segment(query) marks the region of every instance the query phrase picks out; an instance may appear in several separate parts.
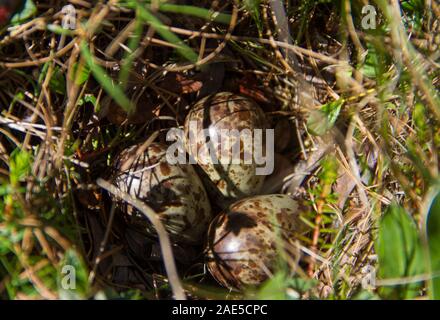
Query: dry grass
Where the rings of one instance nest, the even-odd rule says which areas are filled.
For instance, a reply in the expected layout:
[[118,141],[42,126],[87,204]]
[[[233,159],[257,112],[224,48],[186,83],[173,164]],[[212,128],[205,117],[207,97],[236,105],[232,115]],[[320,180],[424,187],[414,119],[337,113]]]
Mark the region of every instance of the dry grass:
[[[176,297],[203,298],[272,298],[273,287],[282,293],[282,297],[344,299],[375,297],[387,298],[379,288],[363,288],[367,270],[379,267],[375,248],[381,216],[393,202],[406,208],[423,233],[429,195],[437,184],[440,110],[439,85],[440,5],[435,0],[427,7],[413,9],[397,1],[372,3],[378,11],[376,31],[361,29],[362,7],[368,1],[262,1],[256,12],[243,4],[258,1],[175,1],[194,6],[183,14],[156,5],[136,6],[133,1],[99,1],[94,5],[87,1],[68,1],[76,7],[78,23],[75,30],[68,31],[61,29],[63,1],[36,1],[38,10],[24,21],[2,28],[0,46],[0,298],[16,299],[87,298],[103,291],[106,297],[155,298]],[[307,257],[301,267],[289,258],[265,288],[242,293],[231,293],[217,286],[203,267],[202,247],[170,246],[167,240],[142,237],[125,225],[110,203],[105,182],[97,183],[98,178],[108,179],[113,158],[121,149],[152,136],[161,141],[169,128],[182,125],[188,106],[202,96],[216,91],[232,91],[251,97],[263,107],[277,130],[278,152],[282,154],[275,175],[269,177],[265,190],[288,193],[304,202],[304,216],[313,230],[297,245]],[[62,268],[67,262],[78,268],[78,289],[71,292],[61,289]],[[417,297],[427,297],[427,291],[421,289]],[[175,259],[183,288],[174,269]],[[419,1],[404,1],[415,6]]]

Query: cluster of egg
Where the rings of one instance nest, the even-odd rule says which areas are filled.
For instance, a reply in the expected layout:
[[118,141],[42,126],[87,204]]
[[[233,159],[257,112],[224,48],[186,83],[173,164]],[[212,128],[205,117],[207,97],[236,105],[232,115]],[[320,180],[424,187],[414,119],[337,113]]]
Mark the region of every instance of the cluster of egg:
[[[145,202],[158,213],[173,241],[190,244],[207,243],[207,268],[219,283],[229,288],[241,288],[246,285],[257,285],[266,279],[277,261],[277,240],[281,230],[285,237],[293,237],[299,226],[297,203],[288,196],[280,194],[259,195],[265,176],[256,174],[257,165],[254,161],[245,163],[243,158],[235,164],[211,161],[213,156],[220,157],[222,150],[221,146],[222,138],[216,141],[207,139],[206,133],[220,133],[224,129],[244,130],[265,129],[267,122],[264,113],[259,106],[249,99],[232,93],[222,92],[203,98],[192,107],[185,121],[185,148],[188,154],[195,159],[198,165],[198,174],[191,164],[168,164],[166,157],[167,145],[153,143],[146,147],[142,145],[134,146],[125,150],[118,156],[114,166],[115,172],[112,182],[123,191]],[[116,199],[124,207],[123,211],[133,223],[140,223],[148,233],[155,234],[152,228],[138,211]],[[209,199],[225,209],[214,217]],[[238,141],[228,141],[232,144]]]

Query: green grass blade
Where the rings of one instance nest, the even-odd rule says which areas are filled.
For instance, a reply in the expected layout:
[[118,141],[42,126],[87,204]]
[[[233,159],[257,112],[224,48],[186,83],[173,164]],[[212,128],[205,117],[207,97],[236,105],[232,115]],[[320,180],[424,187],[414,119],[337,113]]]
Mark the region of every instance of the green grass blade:
[[256,25],[260,35],[262,34],[263,30],[263,25],[262,20],[260,14],[261,14],[260,9],[261,0],[244,0],[242,1],[246,9],[251,15]]
[[177,36],[172,32],[156,17],[147,9],[141,5],[136,3],[136,8],[139,14],[139,17],[154,28],[155,28],[159,35],[167,41],[177,46],[176,51],[177,49],[178,53],[191,62],[196,62],[199,56]]
[[96,80],[97,80],[108,94],[113,98],[115,102],[119,105],[128,113],[133,109],[132,103],[125,95],[123,90],[119,85],[114,83],[110,77],[105,71],[102,67],[96,64],[86,42],[82,41],[80,46],[82,55],[89,67]]
[[131,37],[129,39],[128,44],[129,52],[125,52],[119,76],[119,81],[124,89],[126,88],[129,75],[135,58],[135,53],[136,49],[139,45],[143,29],[141,19],[140,20],[137,14],[135,22],[135,27]]
[[[167,12],[192,16],[204,19],[210,21],[212,21],[224,24],[229,24],[232,18],[230,14],[222,13],[212,10],[191,5],[187,5],[167,3],[158,3],[158,10],[163,12]],[[137,7],[138,5],[143,7],[151,5],[151,1],[143,1],[140,3],[137,1],[128,1],[124,3],[120,1],[118,5],[133,9]]]
[[229,24],[231,20],[231,15],[222,13],[218,13],[214,11],[189,5],[164,4],[160,4],[158,9],[161,11],[182,14],[189,15],[205,19],[211,21],[213,21],[225,24]]

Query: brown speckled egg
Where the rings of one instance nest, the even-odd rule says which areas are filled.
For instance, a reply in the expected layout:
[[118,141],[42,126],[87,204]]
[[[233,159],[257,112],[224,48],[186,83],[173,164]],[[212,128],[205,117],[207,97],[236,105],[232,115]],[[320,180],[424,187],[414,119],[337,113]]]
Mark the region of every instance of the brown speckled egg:
[[277,259],[277,240],[286,239],[294,240],[297,234],[305,229],[299,218],[299,211],[297,202],[292,199],[287,195],[279,194],[273,194],[250,197],[239,201],[231,205],[228,211],[220,214],[212,221],[208,233],[208,259],[207,266],[209,271],[220,284],[231,289],[240,289],[248,285],[260,285],[274,269]]
[[[158,213],[172,239],[189,243],[197,243],[205,233],[211,220],[211,207],[204,187],[191,165],[170,165],[166,158],[167,146],[153,142],[148,148],[138,145],[130,147],[122,151],[117,158],[114,167],[113,183],[122,191],[143,201]],[[145,217],[141,212],[115,198],[129,222],[144,229],[151,234],[156,234]]]
[[[227,204],[247,196],[258,194],[263,184],[265,175],[256,175],[257,165],[252,150],[244,148],[248,145],[241,137],[235,136],[224,130],[237,130],[242,133],[244,129],[252,133],[254,129],[266,129],[267,121],[261,108],[248,98],[227,92],[221,92],[204,98],[197,102],[191,109],[185,121],[185,145],[188,152],[195,160],[203,171],[201,175],[212,198],[217,200],[221,204]],[[232,163],[232,145],[238,146],[240,151],[238,162]],[[215,159],[220,160],[217,164],[212,161],[212,153]],[[250,163],[244,163],[246,158],[251,159]],[[217,141],[211,138],[215,135],[218,137]]]

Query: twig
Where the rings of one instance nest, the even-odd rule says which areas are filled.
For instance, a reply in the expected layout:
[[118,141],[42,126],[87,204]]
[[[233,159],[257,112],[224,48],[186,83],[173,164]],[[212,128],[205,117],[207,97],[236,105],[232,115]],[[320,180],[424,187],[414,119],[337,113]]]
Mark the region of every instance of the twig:
[[370,204],[367,195],[365,191],[365,187],[363,186],[359,172],[360,170],[356,161],[354,150],[353,141],[354,137],[355,123],[353,119],[349,125],[347,132],[345,143],[347,156],[349,164],[353,174],[353,178],[355,179],[356,184],[360,199],[364,207],[365,211],[370,210]]
[[156,230],[158,236],[166,270],[170,284],[172,290],[175,298],[178,300],[186,300],[186,296],[177,272],[170,241],[168,234],[158,216],[154,210],[142,202],[132,197],[128,194],[120,190],[102,178],[98,178],[97,185],[130,204],[144,214],[152,224]]
[[104,252],[110,233],[113,224],[115,209],[115,205],[112,205],[110,212],[110,215],[106,230],[103,238],[100,244],[99,250],[94,262],[93,268],[89,276],[89,283],[93,283],[94,277],[95,277],[98,266],[103,259],[102,256]]
[[76,42],[75,38],[67,45],[62,49],[55,53],[47,57],[46,57],[36,60],[17,62],[6,62],[0,61],[0,67],[5,68],[22,68],[26,67],[37,66],[61,57],[71,50],[74,46]]

